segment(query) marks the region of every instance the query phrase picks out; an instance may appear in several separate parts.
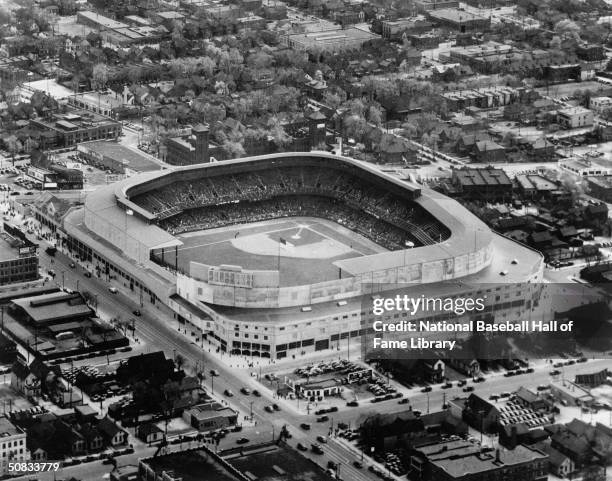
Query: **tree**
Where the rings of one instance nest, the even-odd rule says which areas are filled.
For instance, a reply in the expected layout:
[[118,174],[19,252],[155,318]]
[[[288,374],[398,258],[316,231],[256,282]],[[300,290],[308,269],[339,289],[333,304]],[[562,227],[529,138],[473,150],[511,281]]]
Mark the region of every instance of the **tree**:
[[570,37],[579,39],[580,27],[574,22],[570,20],[566,19],[567,20],[562,20],[556,23],[554,27],[554,31],[563,37]]
[[280,121],[277,117],[271,117],[267,125],[269,132],[272,138],[273,143],[278,147],[282,148],[291,143],[292,139],[286,132],[283,126]]
[[184,356],[179,353],[177,354],[176,355],[174,361],[177,367],[177,370],[182,370],[186,363],[186,360]]
[[244,157],[246,154],[245,150],[242,144],[238,142],[228,140],[228,141],[224,142],[222,146],[223,150],[229,158],[237,158]]
[[380,126],[382,122],[382,118],[383,116],[382,112],[380,108],[374,105],[370,105],[368,109],[368,121],[373,124],[377,126]]
[[595,465],[586,467],[583,471],[582,481],[606,481],[605,469],[603,467]]
[[101,89],[105,87],[108,80],[108,67],[104,63],[99,63],[94,66],[92,72],[92,87],[95,89]]

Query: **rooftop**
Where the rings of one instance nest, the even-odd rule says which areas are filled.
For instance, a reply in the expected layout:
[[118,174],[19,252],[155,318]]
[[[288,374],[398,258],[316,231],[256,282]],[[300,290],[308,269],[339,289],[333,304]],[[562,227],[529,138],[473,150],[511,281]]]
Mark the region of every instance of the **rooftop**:
[[101,15],[97,13],[89,11],[84,10],[79,12],[80,16],[90,21],[97,23],[102,26],[108,28],[115,29],[129,26],[123,23]]
[[575,107],[570,107],[563,109],[561,109],[557,112],[561,115],[565,115],[569,116],[574,115],[585,114],[592,113],[592,111],[584,107],[580,106],[573,106]]
[[126,167],[134,171],[141,172],[160,170],[160,166],[143,154],[140,153],[136,150],[125,146],[113,141],[92,141],[79,144],[81,147],[85,148],[121,163]]
[[489,18],[477,14],[458,9],[449,8],[447,9],[436,9],[428,12],[429,16],[433,18],[438,19],[450,21],[459,23],[469,21],[485,21]]
[[530,461],[543,460],[547,459],[547,455],[535,449],[520,445],[513,450],[502,450],[496,451],[484,449],[479,446],[463,440],[444,442],[418,448],[417,451],[424,455],[430,463],[447,473],[452,477],[457,478],[468,477],[475,474],[505,468],[509,466],[522,464]]
[[19,253],[18,246],[13,239],[4,232],[2,232],[0,236],[0,261],[5,261],[15,259],[19,257]]
[[23,431],[18,427],[13,424],[5,415],[0,418],[0,439],[5,437],[19,435],[24,435]]
[[322,46],[336,44],[353,41],[364,41],[379,38],[377,35],[367,31],[356,28],[348,28],[344,29],[336,28],[338,29],[327,30],[308,33],[303,33],[290,35],[291,40],[295,42],[311,46],[320,45]]
[[37,296],[18,299],[13,300],[13,304],[20,307],[30,318],[34,322],[38,324],[76,317],[83,317],[91,315],[92,311],[78,294],[68,294],[61,291],[56,293],[46,294]]
[[460,184],[464,186],[479,185],[491,185],[489,186],[501,185],[510,186],[512,182],[503,169],[495,169],[491,168],[489,169],[455,169],[453,172]]

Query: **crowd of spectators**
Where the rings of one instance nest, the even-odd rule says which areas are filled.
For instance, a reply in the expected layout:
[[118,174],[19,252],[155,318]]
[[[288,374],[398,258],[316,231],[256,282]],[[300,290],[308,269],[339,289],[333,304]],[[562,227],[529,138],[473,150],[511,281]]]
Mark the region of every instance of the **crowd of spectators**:
[[222,226],[292,216],[309,216],[327,218],[361,234],[386,248],[394,250],[404,248],[408,245],[426,245],[436,243],[449,235],[449,231],[417,204],[408,199],[392,194],[375,184],[347,172],[311,166],[298,167],[272,168],[250,172],[201,178],[193,181],[181,181],[135,196],[132,200],[156,215],[160,226],[173,234]]

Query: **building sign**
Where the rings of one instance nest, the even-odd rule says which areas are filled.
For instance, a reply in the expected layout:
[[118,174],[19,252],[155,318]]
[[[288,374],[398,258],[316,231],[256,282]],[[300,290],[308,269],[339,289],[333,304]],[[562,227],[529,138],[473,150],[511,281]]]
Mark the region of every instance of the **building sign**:
[[26,257],[37,254],[36,253],[36,249],[38,248],[34,245],[30,246],[24,246],[19,248],[19,257]]

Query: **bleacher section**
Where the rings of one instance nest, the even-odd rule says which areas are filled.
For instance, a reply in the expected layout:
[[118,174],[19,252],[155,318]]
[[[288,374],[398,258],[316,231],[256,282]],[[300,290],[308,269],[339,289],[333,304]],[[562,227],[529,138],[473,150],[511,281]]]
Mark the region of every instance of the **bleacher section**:
[[252,222],[290,216],[307,216],[327,218],[358,232],[390,250],[404,249],[408,243],[418,246],[434,244],[448,238],[451,232],[418,204],[387,191],[383,187],[347,172],[316,166],[305,165],[296,167],[275,167],[249,172],[240,172],[175,182],[135,196],[131,200],[141,207],[154,214],[159,225],[173,234],[219,227],[244,222]]

